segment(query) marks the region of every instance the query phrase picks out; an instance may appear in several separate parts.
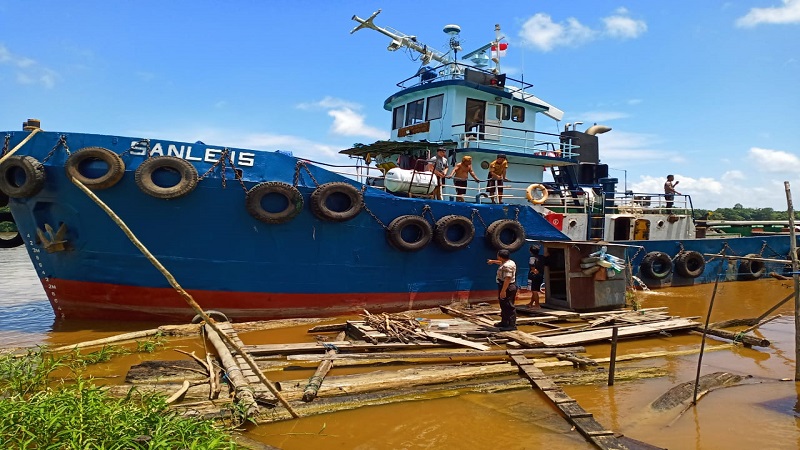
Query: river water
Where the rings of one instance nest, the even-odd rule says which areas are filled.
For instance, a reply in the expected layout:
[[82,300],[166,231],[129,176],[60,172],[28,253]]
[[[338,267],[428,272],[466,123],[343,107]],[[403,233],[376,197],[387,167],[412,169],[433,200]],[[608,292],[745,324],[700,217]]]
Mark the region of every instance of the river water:
[[[704,356],[701,374],[724,371],[752,377],[754,383],[712,391],[684,414],[651,412],[647,405],[676,384],[695,379],[698,355],[664,357],[617,364],[620,369],[657,367],[666,370],[667,376],[618,382],[611,388],[604,383],[587,386],[565,386],[564,390],[606,427],[651,444],[674,449],[747,449],[751,448],[800,449],[800,391],[793,381],[795,369],[793,303],[789,302],[776,311],[784,316],[759,328],[753,334],[770,340],[771,347],[755,349],[742,347],[707,352]],[[490,394],[468,393],[456,397],[371,407],[262,426],[247,431],[249,437],[285,449],[331,448],[354,449],[554,449],[593,448],[577,434],[540,392],[529,389]],[[0,347],[21,347],[41,344],[56,345],[69,344],[159,325],[150,323],[92,322],[57,322],[24,248],[0,249]],[[756,317],[793,292],[791,281],[765,279],[751,282],[720,283],[710,321]],[[671,316],[703,316],[697,320],[704,321],[714,285],[705,285],[637,293],[644,307],[668,306]],[[621,341],[617,354],[697,349],[702,339],[698,334],[680,334]],[[306,326],[241,335],[245,344],[310,341]],[[122,375],[144,355],[121,357],[104,367],[102,373]],[[587,357],[609,357],[609,344],[587,345]],[[276,379],[296,379],[310,376],[314,369],[269,375]],[[154,359],[184,359],[181,355],[169,349],[146,357]],[[197,339],[170,344],[203,350]],[[723,344],[710,338],[707,349]]]

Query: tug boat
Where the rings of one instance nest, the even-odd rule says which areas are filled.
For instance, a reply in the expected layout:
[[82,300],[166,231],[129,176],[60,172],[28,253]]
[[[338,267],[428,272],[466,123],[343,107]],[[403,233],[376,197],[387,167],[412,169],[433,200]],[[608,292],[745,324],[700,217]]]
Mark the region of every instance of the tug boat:
[[[457,301],[473,302],[497,300],[497,285],[486,261],[505,248],[518,263],[518,284],[526,284],[528,248],[535,241],[548,242],[548,248],[570,250],[556,243],[573,241],[594,252],[604,243],[625,244],[614,251],[642,284],[650,287],[677,286],[713,281],[720,273],[727,279],[756,279],[772,268],[763,259],[788,260],[788,236],[734,236],[707,232],[705,223],[694,217],[690,196],[677,196],[669,208],[663,195],[617,192],[618,179],[608,177],[608,166],[600,162],[599,137],[611,128],[596,124],[579,131],[580,122],[567,123],[559,133],[538,132],[537,120],[562,121],[564,112],[530,92],[533,85],[503,74],[500,64],[505,44],[498,25],[488,43],[462,55],[459,25],[446,25],[450,46],[444,53],[421,43],[416,37],[374,24],[378,11],[366,19],[352,16],[358,24],[351,33],[367,28],[391,38],[388,49],[415,52],[423,64],[383,102],[393,121],[389,139],[342,150],[353,164],[335,165],[312,161],[283,151],[252,150],[139,136],[128,137],[42,130],[39,120],[26,120],[21,131],[5,131],[0,159],[0,199],[8,202],[19,236],[0,240],[0,246],[25,245],[58,319],[186,321],[195,313],[117,223],[122,222],[201,307],[222,312],[231,319],[265,319],[335,315],[425,308]],[[480,181],[439,178],[431,170],[441,149],[450,168],[469,156]],[[549,297],[564,291],[556,268],[566,260],[554,253],[544,279]],[[501,186],[490,187],[485,172],[497,160],[509,163]],[[114,218],[80,188],[84,185],[113,212]],[[612,268],[602,268],[602,279],[615,276]],[[757,259],[733,260],[723,257],[747,255]]]

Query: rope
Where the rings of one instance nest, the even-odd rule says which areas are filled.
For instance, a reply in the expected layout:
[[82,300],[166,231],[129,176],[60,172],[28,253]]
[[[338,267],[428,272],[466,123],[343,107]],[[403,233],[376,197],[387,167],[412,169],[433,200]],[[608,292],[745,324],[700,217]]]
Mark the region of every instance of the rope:
[[42,130],[39,128],[35,128],[30,134],[23,139],[20,143],[7,153],[0,157],[0,164],[1,164],[21,148],[25,144],[36,134]]
[[218,327],[217,322],[207,315],[193,297],[181,287],[172,275],[137,238],[130,229],[109,207],[81,182],[76,177],[70,180],[93,201],[118,225],[128,238],[139,250],[162,274],[176,291],[187,303],[220,337],[230,347],[236,349],[239,354],[248,364],[259,379],[284,406],[294,419],[300,417],[288,402],[272,383],[267,379],[251,356]]

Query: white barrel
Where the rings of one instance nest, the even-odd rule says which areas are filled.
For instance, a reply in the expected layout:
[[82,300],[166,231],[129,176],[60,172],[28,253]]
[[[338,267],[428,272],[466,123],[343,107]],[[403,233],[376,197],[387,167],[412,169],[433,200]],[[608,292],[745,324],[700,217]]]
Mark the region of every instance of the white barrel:
[[438,184],[438,179],[430,172],[421,172],[396,168],[392,168],[386,173],[384,183],[385,188],[392,192],[409,192],[415,194],[431,194]]

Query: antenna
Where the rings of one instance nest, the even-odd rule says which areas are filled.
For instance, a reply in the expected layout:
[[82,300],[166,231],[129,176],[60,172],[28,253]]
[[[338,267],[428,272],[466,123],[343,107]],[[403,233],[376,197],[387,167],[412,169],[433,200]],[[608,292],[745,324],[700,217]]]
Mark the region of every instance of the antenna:
[[[386,50],[395,51],[402,47],[408,48],[421,54],[423,65],[428,64],[432,60],[445,64],[450,64],[452,61],[448,56],[426,45],[419,42],[415,36],[408,35],[398,31],[378,26],[373,23],[374,18],[382,11],[380,9],[365,20],[354,14],[351,19],[359,23],[350,33],[352,34],[361,29],[372,29],[392,39]],[[448,25],[444,30],[449,34],[455,31],[455,35],[451,35],[451,49],[456,50],[453,46],[453,40],[461,29],[456,25]],[[456,48],[461,49],[456,38]],[[454,27],[452,30],[448,27]]]

